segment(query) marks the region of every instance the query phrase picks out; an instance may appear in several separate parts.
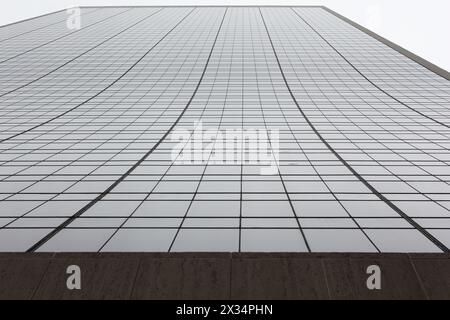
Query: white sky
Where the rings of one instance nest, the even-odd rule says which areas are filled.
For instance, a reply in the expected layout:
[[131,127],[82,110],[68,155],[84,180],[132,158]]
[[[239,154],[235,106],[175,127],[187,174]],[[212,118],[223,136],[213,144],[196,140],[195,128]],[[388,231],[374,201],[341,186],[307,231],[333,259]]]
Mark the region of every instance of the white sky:
[[256,1],[194,0],[188,1],[166,0],[162,1],[152,0],[39,0],[3,0],[0,6],[0,25],[24,19],[73,6],[94,5],[205,5],[324,5],[330,8],[418,55],[445,69],[450,71],[450,0],[445,0],[308,0],[292,0],[288,1],[264,0]]

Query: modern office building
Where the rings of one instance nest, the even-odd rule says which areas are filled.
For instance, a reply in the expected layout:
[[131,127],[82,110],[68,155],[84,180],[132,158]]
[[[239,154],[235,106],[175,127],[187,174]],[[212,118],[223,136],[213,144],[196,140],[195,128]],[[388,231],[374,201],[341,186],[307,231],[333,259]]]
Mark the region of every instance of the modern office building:
[[[62,11],[0,27],[0,252],[99,251],[317,252],[448,252],[450,247],[450,74],[322,7],[94,7],[78,10]],[[267,148],[264,160],[250,158],[254,155],[261,156],[261,144]],[[223,148],[230,140],[228,132],[234,133],[232,149]],[[257,152],[252,153],[251,140],[257,143]],[[209,134],[208,144],[203,140],[205,131]]]

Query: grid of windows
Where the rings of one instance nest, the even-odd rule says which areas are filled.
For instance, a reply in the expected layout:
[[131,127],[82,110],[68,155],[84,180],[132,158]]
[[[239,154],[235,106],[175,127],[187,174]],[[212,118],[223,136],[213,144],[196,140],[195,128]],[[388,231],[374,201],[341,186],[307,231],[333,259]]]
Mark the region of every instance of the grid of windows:
[[[449,124],[450,82],[319,7],[158,7],[124,8],[83,8],[81,30],[66,30],[66,13],[61,12],[0,28],[0,75],[0,251],[172,251],[433,252],[450,250]],[[278,130],[277,151],[268,135],[269,155],[274,159],[279,148],[278,168],[272,175],[261,175],[262,166],[243,162],[220,164],[212,160],[219,147],[219,133],[235,130]],[[191,129],[185,148],[199,139],[191,132],[199,124],[216,132],[203,163],[177,163],[171,133]],[[249,147],[243,142],[234,153],[242,160]]]

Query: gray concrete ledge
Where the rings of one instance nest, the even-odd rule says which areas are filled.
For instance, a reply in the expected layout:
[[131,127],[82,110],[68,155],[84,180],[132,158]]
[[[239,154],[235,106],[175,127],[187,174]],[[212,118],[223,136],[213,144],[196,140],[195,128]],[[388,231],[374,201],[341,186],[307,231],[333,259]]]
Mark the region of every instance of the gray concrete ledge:
[[[450,254],[302,253],[0,253],[0,299],[191,299],[242,300],[253,299],[440,299],[450,299]],[[82,290],[68,290],[66,285],[68,265],[78,265],[81,270]],[[369,290],[365,284],[369,276],[366,272],[369,265],[378,265],[381,270],[381,290]]]

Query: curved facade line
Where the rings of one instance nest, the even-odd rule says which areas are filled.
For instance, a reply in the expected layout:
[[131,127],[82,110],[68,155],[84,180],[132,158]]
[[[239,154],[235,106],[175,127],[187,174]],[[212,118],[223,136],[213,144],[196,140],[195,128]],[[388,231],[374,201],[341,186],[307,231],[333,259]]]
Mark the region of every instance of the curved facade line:
[[450,249],[421,226],[382,194],[364,178],[344,159],[333,148],[323,137],[305,113],[300,106],[293,93],[287,80],[285,75],[269,32],[263,15],[260,9],[259,9],[264,25],[266,31],[279,69],[290,96],[305,120],[320,140],[349,171],[375,195],[403,218],[412,226],[444,252],[450,252]]

